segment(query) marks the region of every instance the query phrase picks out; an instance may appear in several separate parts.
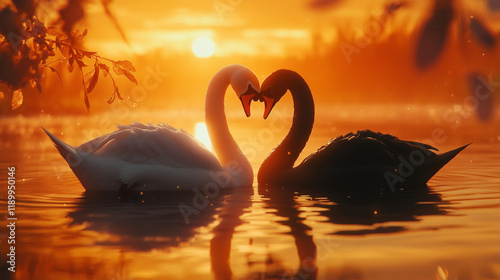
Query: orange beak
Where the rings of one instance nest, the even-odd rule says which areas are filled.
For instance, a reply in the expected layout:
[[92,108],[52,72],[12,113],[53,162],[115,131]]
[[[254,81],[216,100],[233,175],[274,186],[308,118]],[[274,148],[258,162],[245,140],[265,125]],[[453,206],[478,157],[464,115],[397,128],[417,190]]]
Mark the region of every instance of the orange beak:
[[270,97],[264,96],[263,97],[262,95],[265,106],[264,116],[263,114],[264,119],[267,119],[268,116],[276,103],[275,99]]
[[240,96],[240,99],[242,103],[243,107],[245,111],[246,116],[249,117],[251,114],[250,107],[252,99],[254,99],[254,98],[256,94],[252,93],[247,93]]

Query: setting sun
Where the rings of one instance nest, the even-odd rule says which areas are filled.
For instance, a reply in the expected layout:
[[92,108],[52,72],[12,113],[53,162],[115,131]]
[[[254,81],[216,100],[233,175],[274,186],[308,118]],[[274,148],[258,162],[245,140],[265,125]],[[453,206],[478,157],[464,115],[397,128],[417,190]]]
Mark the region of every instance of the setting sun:
[[210,38],[206,37],[199,37],[193,41],[192,46],[192,50],[194,54],[198,57],[203,58],[207,58],[212,56],[215,50],[215,43]]
[[178,1],[0,0],[0,259],[0,279],[139,279],[143,280],[228,279],[271,279],[318,280],[332,279],[409,280],[500,280],[500,0],[204,0]]

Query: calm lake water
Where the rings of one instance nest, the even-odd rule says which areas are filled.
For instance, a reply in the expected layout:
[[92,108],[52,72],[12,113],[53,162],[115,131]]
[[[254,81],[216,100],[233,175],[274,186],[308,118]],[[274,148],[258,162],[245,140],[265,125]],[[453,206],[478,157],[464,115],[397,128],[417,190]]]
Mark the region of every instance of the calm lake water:
[[[428,279],[449,280],[500,279],[500,123],[497,118],[488,123],[478,123],[473,115],[462,115],[461,123],[444,121],[438,108],[403,108],[401,112],[384,109],[350,108],[343,107],[318,117],[316,126],[302,158],[335,136],[357,129],[369,128],[395,134],[407,140],[431,140],[442,152],[472,142],[473,143],[446,166],[429,182],[429,192],[379,201],[356,201],[321,193],[282,193],[271,195],[259,193],[255,182],[253,192],[241,191],[209,197],[209,204],[190,215],[188,224],[179,212],[179,205],[193,205],[194,193],[169,195],[146,194],[121,202],[116,196],[104,197],[88,195],[42,130],[41,125],[71,145],[77,145],[113,129],[113,123],[128,123],[133,120],[153,123],[164,121],[193,133],[196,123],[203,121],[203,113],[155,112],[117,116],[113,115],[12,117],[0,119],[1,151],[0,225],[1,279],[329,279]],[[235,137],[250,158],[256,172],[262,160],[288,130],[290,112],[277,110],[274,116],[265,122],[254,116],[249,119],[229,118]],[[8,238],[7,179],[9,166],[15,166],[16,189],[15,274],[7,271]],[[372,114],[384,116],[376,119],[370,118]]]

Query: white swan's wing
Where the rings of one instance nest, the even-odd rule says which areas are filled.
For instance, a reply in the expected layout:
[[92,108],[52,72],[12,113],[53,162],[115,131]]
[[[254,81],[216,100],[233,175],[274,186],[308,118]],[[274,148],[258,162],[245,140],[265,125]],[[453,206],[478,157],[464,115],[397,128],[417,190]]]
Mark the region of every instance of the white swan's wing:
[[179,168],[197,168],[220,169],[221,167],[216,157],[202,144],[192,136],[185,131],[177,129],[171,126],[164,124],[155,125],[149,124],[148,125],[135,122],[129,125],[118,125],[118,130],[114,132],[104,135],[79,146],[78,149],[86,151],[109,158],[112,158],[135,164],[154,164]]

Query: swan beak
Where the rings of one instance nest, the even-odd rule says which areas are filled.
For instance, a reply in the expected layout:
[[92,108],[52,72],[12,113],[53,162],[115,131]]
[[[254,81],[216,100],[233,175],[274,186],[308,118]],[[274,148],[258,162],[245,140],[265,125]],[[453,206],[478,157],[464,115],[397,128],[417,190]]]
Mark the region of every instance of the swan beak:
[[247,117],[250,117],[251,113],[250,111],[250,107],[252,100],[256,101],[259,100],[258,95],[258,90],[255,90],[252,84],[248,84],[248,88],[246,92],[239,96],[240,99],[242,103],[245,113]]
[[251,101],[254,99],[255,95],[254,93],[246,93],[240,96],[240,97],[246,116],[249,117],[250,117],[251,114],[250,109]]
[[265,103],[264,119],[267,119],[268,116],[276,103],[276,101],[275,99],[264,95],[263,97],[264,105]]

